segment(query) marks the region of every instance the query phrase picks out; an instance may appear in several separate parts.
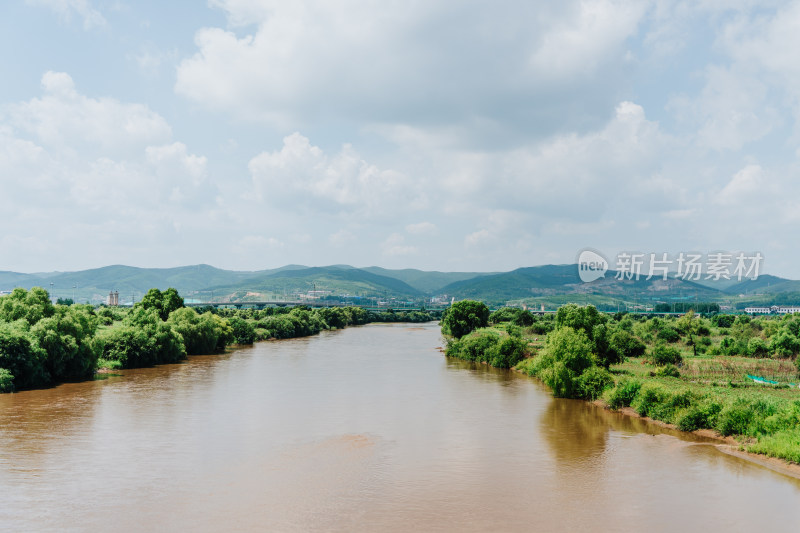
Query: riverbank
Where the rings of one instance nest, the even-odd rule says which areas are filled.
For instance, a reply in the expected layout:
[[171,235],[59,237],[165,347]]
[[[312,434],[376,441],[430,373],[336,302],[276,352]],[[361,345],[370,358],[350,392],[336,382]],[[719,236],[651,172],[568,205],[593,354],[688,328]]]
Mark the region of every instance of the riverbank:
[[[493,359],[480,351],[496,346],[507,338],[521,339],[526,345],[525,358],[514,366],[515,370],[539,379],[550,388],[554,396],[601,402],[606,408],[654,421],[677,430],[713,438],[730,451],[762,458],[768,465],[780,460],[783,470],[796,476],[800,471],[800,390],[790,384],[798,381],[798,369],[791,348],[800,341],[793,332],[800,331],[800,317],[785,317],[778,320],[721,317],[713,321],[689,314],[679,318],[636,317],[599,315],[596,310],[572,305],[561,308],[555,317],[536,317],[520,309],[504,309],[491,314],[488,327],[479,328],[457,339],[449,338],[446,354],[464,359],[491,363]],[[762,384],[752,380],[752,375],[764,377]]]
[[152,289],[132,308],[53,304],[46,290],[37,287],[29,291],[19,288],[0,298],[0,393],[49,387],[59,383],[92,379],[97,373],[175,363],[185,359],[189,355],[210,355],[224,352],[230,345],[248,345],[260,340],[296,338],[313,335],[322,331],[375,322],[422,322],[434,320],[434,315],[421,311],[397,312],[390,310],[376,313],[357,307],[313,309],[309,307],[248,309],[188,309],[175,289]]
[[701,429],[688,432],[680,430],[676,425],[641,415],[631,408],[613,409],[605,400],[593,400],[593,404],[604,409],[622,414],[629,417],[640,419],[650,424],[673,430],[680,433],[691,434],[718,442],[714,446],[722,452],[759,465],[787,476],[800,479],[800,464],[790,462],[786,460],[746,451],[742,448],[746,443],[742,442],[731,436],[724,436],[715,431],[707,429]]

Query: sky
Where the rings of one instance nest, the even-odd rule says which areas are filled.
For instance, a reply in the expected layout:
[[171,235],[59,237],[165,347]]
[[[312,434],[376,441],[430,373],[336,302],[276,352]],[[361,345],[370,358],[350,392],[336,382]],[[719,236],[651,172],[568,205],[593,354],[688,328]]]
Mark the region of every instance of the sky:
[[363,0],[213,0],[207,1],[6,0],[0,12],[0,270],[31,272],[78,270],[113,264],[164,267],[203,263],[236,270],[259,270],[288,264],[376,266],[451,271],[503,271],[525,266],[573,263],[587,246],[611,257],[623,250],[659,253],[741,251],[762,253],[764,272],[800,279],[800,160],[800,2],[732,0],[579,1]]

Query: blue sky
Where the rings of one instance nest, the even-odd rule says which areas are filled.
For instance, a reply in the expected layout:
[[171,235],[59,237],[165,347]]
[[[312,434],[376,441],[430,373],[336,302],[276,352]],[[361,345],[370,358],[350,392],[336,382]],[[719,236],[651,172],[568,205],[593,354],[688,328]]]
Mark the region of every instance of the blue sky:
[[0,207],[0,270],[32,271],[71,270],[121,263],[139,266],[171,266],[200,263],[235,269],[271,268],[289,263],[373,265],[445,270],[503,270],[540,264],[573,262],[579,250],[589,246],[611,257],[621,250],[662,253],[730,251],[762,252],[765,271],[800,279],[800,255],[795,246],[800,201],[798,125],[800,110],[800,2],[706,1],[425,2],[213,0],[209,2],[139,2],[88,0],[11,0],[0,8]]

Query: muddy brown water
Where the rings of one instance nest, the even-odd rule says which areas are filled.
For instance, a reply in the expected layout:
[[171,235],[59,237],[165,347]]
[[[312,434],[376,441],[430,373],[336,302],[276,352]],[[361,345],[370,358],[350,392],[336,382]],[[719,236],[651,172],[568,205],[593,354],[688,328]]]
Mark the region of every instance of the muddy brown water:
[[65,384],[51,389],[0,395],[0,529],[11,531],[600,531],[800,531],[800,481],[725,454],[700,439],[667,430],[578,401],[554,400],[539,383],[524,376],[446,359],[436,349],[442,342],[436,323],[420,327],[373,325],[326,333],[310,338],[264,343],[221,356],[194,357],[182,364],[122,372],[101,381]]

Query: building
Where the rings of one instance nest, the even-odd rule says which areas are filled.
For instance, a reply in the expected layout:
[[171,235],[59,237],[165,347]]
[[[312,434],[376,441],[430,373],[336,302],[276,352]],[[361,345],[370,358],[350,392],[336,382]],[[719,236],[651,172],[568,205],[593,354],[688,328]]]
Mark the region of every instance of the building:
[[744,312],[748,314],[777,314],[782,315],[789,314],[800,313],[800,306],[773,306],[769,307],[748,307],[744,309]]
[[118,306],[119,304],[119,292],[117,291],[110,291],[108,296],[107,299],[107,305],[110,306]]

